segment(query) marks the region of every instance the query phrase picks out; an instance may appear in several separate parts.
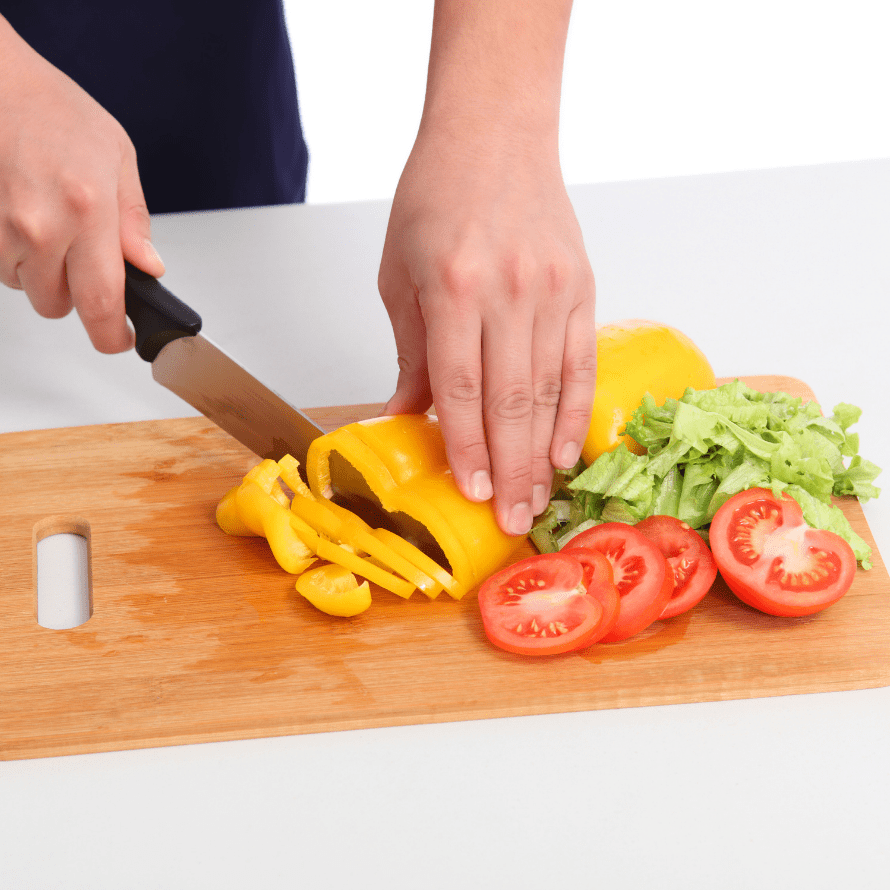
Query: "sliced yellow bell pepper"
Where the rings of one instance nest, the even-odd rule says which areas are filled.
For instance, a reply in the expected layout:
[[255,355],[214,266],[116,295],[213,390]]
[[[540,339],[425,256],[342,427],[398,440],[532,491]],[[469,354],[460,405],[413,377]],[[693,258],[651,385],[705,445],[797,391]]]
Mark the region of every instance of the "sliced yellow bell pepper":
[[[455,583],[452,577],[432,560],[426,557],[427,566],[435,570],[436,580],[420,565],[419,561],[408,556],[412,550],[424,558],[423,554],[394,533],[389,540],[377,535],[372,528],[354,513],[328,500],[315,498],[298,474],[298,462],[289,454],[278,461],[283,481],[295,492],[290,509],[313,528],[347,549],[370,555],[382,567],[400,575],[432,599],[446,587],[453,589]],[[410,550],[401,549],[392,539]]]
[[318,609],[328,614],[341,617],[351,617],[359,614],[368,609],[372,601],[368,581],[358,584],[356,577],[346,569],[338,565],[326,564],[309,570],[300,575],[296,582],[296,590]]
[[[338,476],[337,485],[342,489],[365,486],[385,511],[404,513],[428,530],[442,550],[455,583],[447,588],[453,597],[459,598],[506,562],[522,540],[508,535],[498,528],[491,504],[470,502],[460,493],[449,469],[444,445],[437,420],[427,415],[405,415],[379,418],[350,424],[317,439],[311,444],[307,458],[307,473],[310,489],[317,498],[331,498],[334,489],[331,476],[331,458],[334,453],[355,471],[352,479]],[[354,493],[367,495],[366,491],[358,490]]]
[[[265,460],[249,471],[240,485],[227,494],[217,509],[217,519],[224,531],[237,528],[235,533],[259,535],[265,537],[276,560],[283,569],[293,574],[302,574],[318,557],[341,566],[404,598],[410,597],[417,585],[359,556],[353,550],[328,540],[327,533],[335,530],[325,516],[342,525],[325,505],[318,504],[305,486],[300,486],[296,462],[292,457],[284,461],[284,466],[270,459]],[[290,509],[290,501],[278,483],[283,471],[287,486],[295,492],[293,499],[310,507],[309,518],[317,521],[312,524]],[[434,583],[415,569],[411,575],[428,587]],[[377,548],[385,547],[368,534]],[[395,561],[400,557],[390,551]]]

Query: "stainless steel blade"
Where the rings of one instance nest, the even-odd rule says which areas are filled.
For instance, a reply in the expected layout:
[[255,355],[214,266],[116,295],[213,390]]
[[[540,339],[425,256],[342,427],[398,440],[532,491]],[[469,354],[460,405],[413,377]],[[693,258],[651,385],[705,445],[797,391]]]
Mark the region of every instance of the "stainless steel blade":
[[326,432],[308,417],[260,382],[220,348],[201,334],[176,338],[165,345],[152,362],[152,374],[155,380],[183,399],[259,456],[276,460],[289,453],[304,466],[309,443]]

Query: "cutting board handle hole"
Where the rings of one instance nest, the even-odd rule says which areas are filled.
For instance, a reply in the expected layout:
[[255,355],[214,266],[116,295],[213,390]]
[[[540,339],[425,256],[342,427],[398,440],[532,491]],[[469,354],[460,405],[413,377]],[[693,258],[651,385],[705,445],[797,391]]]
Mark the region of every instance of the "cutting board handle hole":
[[90,525],[85,519],[50,515],[35,525],[33,539],[33,566],[36,601],[37,623],[44,628],[58,630],[75,628],[87,622],[92,617],[92,561]]

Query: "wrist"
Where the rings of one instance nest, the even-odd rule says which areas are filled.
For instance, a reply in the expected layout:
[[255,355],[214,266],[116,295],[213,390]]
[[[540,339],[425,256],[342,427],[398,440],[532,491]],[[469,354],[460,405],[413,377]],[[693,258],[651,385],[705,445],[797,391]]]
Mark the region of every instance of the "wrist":
[[549,146],[555,151],[558,143],[559,113],[563,61],[571,4],[568,0],[526,0],[520,4],[501,0],[477,0],[469,5],[465,0],[436,0],[427,88],[420,130],[452,135],[456,139],[531,148],[536,153]]

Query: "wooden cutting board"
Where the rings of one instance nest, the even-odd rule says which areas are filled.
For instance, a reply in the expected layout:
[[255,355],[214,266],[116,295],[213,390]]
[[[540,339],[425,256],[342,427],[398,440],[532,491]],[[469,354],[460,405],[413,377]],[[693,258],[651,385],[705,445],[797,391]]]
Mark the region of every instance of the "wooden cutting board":
[[[523,658],[495,649],[485,639],[474,594],[457,603],[443,594],[431,603],[418,593],[407,602],[378,590],[371,610],[354,619],[333,619],[318,612],[294,591],[294,580],[276,565],[263,540],[227,537],[213,523],[218,500],[257,460],[203,417],[6,434],[0,440],[0,756],[12,759],[393,725],[890,686],[890,579],[877,551],[871,572],[859,571],[853,588],[839,603],[820,615],[799,619],[770,618],[739,603],[719,581],[707,599],[691,613],[654,626],[633,640],[548,659]],[[36,624],[35,539],[48,531],[88,527],[91,538],[93,615],[87,623],[73,630],[47,630]],[[308,412],[328,429],[376,413],[378,406],[351,406]],[[785,377],[745,378],[750,385],[813,397],[804,383]],[[858,501],[846,499],[842,505],[856,530],[874,546]],[[524,542],[515,557],[534,552]]]

